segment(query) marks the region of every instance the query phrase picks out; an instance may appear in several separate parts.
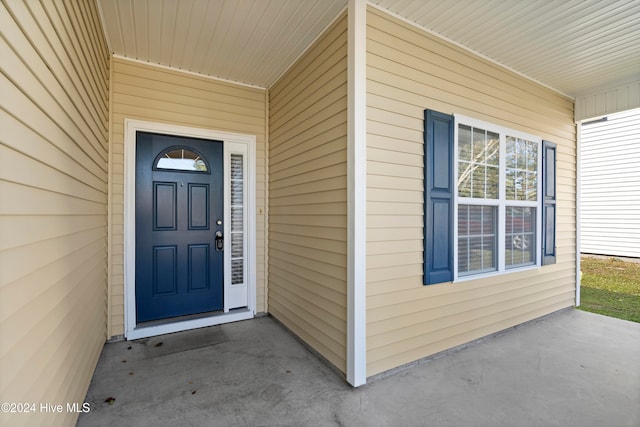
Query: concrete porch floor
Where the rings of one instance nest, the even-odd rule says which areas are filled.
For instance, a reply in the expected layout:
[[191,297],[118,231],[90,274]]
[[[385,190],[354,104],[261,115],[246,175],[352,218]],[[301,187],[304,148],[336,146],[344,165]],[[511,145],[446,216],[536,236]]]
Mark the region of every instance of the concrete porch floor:
[[[270,317],[128,342],[118,342],[105,345],[86,398],[92,410],[80,416],[77,426],[447,426],[640,426],[640,324],[569,309],[509,330],[371,382],[357,389],[351,388],[343,379],[311,353]],[[112,404],[104,403],[108,397],[116,398]]]

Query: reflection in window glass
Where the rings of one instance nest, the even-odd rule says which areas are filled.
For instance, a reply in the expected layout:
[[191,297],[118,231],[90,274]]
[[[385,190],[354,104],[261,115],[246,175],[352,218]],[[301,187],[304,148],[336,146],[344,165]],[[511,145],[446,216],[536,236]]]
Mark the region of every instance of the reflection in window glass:
[[507,200],[512,200],[537,201],[538,165],[538,145],[533,142],[518,138],[506,136],[506,196]]
[[499,134],[490,131],[461,124],[458,128],[458,193],[460,197],[495,199],[499,198]]
[[497,269],[497,265],[496,214],[497,208],[493,206],[467,205],[460,204],[458,208],[458,271],[461,276],[471,274],[494,271]]
[[165,152],[158,160],[156,167],[158,169],[177,170],[201,172],[207,172],[207,167],[206,162],[202,159],[200,155],[193,151],[185,148],[176,148]]
[[536,242],[535,226],[536,218],[536,208],[532,207],[514,207],[506,206],[506,212],[505,235],[505,264],[507,268],[512,268],[522,266],[535,264]]

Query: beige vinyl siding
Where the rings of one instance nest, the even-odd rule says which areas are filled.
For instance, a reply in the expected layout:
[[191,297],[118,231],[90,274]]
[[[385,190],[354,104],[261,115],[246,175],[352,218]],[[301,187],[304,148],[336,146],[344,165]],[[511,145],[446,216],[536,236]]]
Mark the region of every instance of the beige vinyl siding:
[[[107,278],[107,192],[108,92],[109,56],[95,3],[70,1],[50,2],[2,1],[0,5],[0,94],[0,272],[0,402],[35,403],[35,414],[0,414],[2,425],[74,425],[77,414],[66,411],[66,403],[83,402],[106,336]],[[64,405],[61,414],[41,413],[39,405],[45,402]]]
[[[575,282],[575,128],[573,122],[573,101],[374,8],[369,8],[367,19],[367,367],[368,376],[405,364],[574,304]],[[557,264],[529,270],[462,282],[423,286],[423,109],[431,109],[450,114],[457,113],[540,136],[558,144],[558,203]]]
[[256,283],[256,311],[266,312],[265,250],[266,246],[266,138],[266,90],[239,85],[114,57],[112,61],[113,73],[111,112],[112,175],[111,180],[112,214],[112,253],[110,293],[111,337],[124,334],[124,229],[124,119],[132,119],[246,134],[256,136]]
[[307,51],[270,90],[269,183],[269,311],[273,315],[344,373],[346,369],[346,244],[347,208],[346,202],[347,64],[347,20],[342,15]]

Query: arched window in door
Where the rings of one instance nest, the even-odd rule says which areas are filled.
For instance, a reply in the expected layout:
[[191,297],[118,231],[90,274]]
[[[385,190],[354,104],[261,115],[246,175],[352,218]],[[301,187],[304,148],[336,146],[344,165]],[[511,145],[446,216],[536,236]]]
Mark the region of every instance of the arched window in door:
[[162,170],[183,171],[203,173],[210,173],[210,169],[207,160],[193,149],[186,147],[174,146],[166,149],[157,156],[154,162],[154,170]]

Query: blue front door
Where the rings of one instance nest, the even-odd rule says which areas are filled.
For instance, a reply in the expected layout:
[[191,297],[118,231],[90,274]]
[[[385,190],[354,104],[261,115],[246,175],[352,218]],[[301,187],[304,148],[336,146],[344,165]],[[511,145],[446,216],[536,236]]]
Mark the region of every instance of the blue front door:
[[136,322],[143,322],[214,311],[223,309],[223,197],[223,142],[138,132],[136,150],[136,263]]

